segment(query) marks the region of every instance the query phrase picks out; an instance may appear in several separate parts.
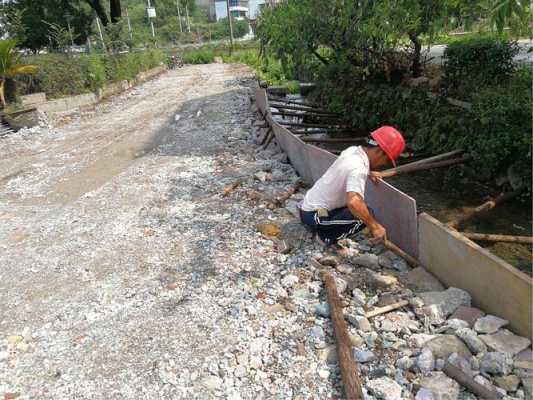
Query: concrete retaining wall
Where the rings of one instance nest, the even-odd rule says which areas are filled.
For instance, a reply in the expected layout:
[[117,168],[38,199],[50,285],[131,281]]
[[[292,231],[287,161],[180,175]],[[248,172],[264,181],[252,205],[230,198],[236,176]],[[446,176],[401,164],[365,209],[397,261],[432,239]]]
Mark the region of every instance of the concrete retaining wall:
[[110,84],[105,86],[96,93],[90,93],[67,97],[59,99],[44,102],[37,105],[38,110],[47,113],[55,113],[66,112],[81,107],[91,106],[108,97],[122,92],[130,88],[136,84],[139,84],[160,74],[166,70],[166,66],[159,66],[152,69],[139,73],[133,81],[129,82],[125,80],[117,83]]
[[450,229],[431,216],[423,213],[419,217],[419,250],[421,263],[443,283],[447,286],[454,286],[465,290],[470,293],[474,304],[489,313],[505,318],[511,322],[511,327],[516,333],[533,339],[532,327],[533,303],[533,279],[462,235],[458,232]]

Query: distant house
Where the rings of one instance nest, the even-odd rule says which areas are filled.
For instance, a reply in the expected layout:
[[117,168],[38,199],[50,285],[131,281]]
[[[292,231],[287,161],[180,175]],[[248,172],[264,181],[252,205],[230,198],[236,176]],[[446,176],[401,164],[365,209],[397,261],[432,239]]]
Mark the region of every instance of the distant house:
[[251,1],[247,0],[216,0],[216,20],[227,18],[227,1],[229,1],[229,9],[233,19],[238,20],[244,20],[249,18],[250,6]]
[[[230,4],[230,11],[235,19],[241,20],[244,19],[255,20],[260,14],[262,9],[267,5],[272,5],[280,2],[282,0],[229,0]],[[212,5],[214,5],[216,20],[219,20],[227,17],[227,9],[226,0],[211,0]]]

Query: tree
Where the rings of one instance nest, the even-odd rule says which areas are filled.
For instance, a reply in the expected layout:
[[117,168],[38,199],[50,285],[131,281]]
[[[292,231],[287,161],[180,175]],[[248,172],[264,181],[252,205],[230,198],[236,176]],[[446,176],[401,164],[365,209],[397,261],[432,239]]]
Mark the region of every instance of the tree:
[[121,9],[121,4],[120,0],[109,0],[110,20],[107,16],[106,8],[103,5],[101,0],[85,0],[96,13],[98,17],[104,26],[107,27],[110,21],[114,24],[120,20],[122,12]]
[[5,84],[6,80],[22,74],[31,74],[35,72],[37,68],[34,66],[20,63],[20,56],[15,52],[16,42],[15,40],[0,40],[0,102],[4,108],[6,107],[5,94]]
[[85,42],[91,30],[92,16],[92,10],[82,2],[78,2],[70,0],[19,0],[16,2],[12,2],[5,6],[5,13],[6,27],[11,37],[17,40],[18,45],[36,51],[48,45],[51,32],[51,24],[68,30],[68,17],[72,29],[75,43],[81,44]]

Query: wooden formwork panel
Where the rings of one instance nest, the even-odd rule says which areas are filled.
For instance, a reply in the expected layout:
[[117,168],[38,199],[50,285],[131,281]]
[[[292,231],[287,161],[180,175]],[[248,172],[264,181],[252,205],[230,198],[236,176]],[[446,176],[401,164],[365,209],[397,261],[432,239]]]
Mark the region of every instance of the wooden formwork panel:
[[475,305],[487,312],[504,318],[510,321],[512,330],[521,335],[533,339],[532,327],[533,287],[533,279],[454,230],[450,229],[428,214],[420,214],[419,219],[419,254],[421,263],[432,273],[447,286],[457,287],[469,292]]
[[309,168],[309,164],[307,156],[307,146],[304,142],[289,131],[274,121],[271,126],[272,126],[277,142],[287,155],[291,163],[303,180],[307,183],[313,183],[312,175]]
[[268,101],[267,94],[265,90],[261,88],[257,88],[255,89],[255,93],[256,103],[258,108],[263,116],[269,111]]
[[319,148],[315,146],[306,144],[307,157],[308,161],[308,166],[309,172],[312,178],[313,183],[317,181],[337,159],[337,156],[326,150]]
[[418,237],[418,230],[417,209],[416,200],[402,192],[386,182],[382,181],[374,183],[368,178],[366,186],[365,199],[368,205],[372,210],[378,222],[384,226],[387,231],[387,237],[395,244],[410,255],[416,258],[419,252]]

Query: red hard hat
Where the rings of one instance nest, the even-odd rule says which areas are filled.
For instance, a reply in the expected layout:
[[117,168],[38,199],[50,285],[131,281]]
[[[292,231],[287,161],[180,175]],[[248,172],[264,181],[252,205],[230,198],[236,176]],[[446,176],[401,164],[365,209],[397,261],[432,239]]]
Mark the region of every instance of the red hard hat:
[[387,155],[391,160],[394,166],[396,166],[396,160],[405,148],[405,141],[402,135],[399,131],[392,127],[388,126],[383,126],[371,133],[371,137],[377,142],[379,146]]

